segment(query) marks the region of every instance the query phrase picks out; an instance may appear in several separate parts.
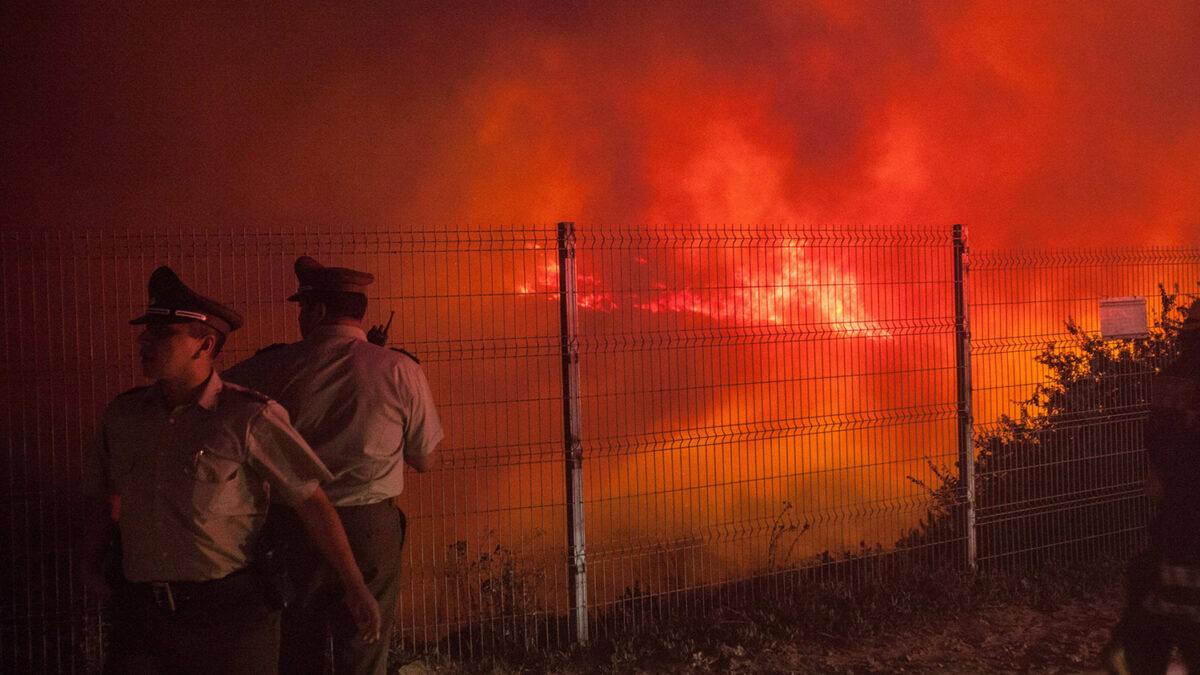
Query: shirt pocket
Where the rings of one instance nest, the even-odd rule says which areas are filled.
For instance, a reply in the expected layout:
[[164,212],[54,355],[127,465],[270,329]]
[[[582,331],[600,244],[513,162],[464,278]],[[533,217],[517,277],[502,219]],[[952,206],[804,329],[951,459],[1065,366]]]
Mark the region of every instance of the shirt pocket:
[[191,482],[192,506],[200,517],[242,515],[255,513],[253,498],[245,488],[244,466],[240,461],[232,459],[218,449],[207,447],[196,451],[186,472]]

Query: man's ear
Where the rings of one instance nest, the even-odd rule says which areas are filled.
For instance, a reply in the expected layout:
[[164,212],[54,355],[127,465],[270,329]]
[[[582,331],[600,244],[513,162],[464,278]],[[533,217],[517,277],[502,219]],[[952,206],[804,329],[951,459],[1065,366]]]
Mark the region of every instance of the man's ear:
[[202,353],[207,351],[211,356],[216,346],[216,336],[211,333],[207,333],[200,339],[200,343],[196,352],[193,356],[193,359],[198,359]]
[[304,322],[311,328],[320,325],[327,314],[327,306],[322,302],[311,302],[306,308],[303,313]]

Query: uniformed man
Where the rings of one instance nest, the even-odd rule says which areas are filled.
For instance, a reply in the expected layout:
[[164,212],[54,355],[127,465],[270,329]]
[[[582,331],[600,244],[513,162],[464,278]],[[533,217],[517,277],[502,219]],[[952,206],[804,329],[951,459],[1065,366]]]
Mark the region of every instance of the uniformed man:
[[1151,388],[1152,400],[1144,434],[1148,463],[1148,493],[1158,509],[1150,528],[1150,549],[1130,562],[1127,572],[1127,606],[1106,653],[1106,664],[1110,672],[1124,674],[1167,673],[1173,647],[1177,648],[1189,672],[1200,672],[1200,299],[1191,304],[1179,332],[1180,356],[1152,378]]
[[[331,476],[290,423],[283,408],[263,395],[223,381],[212,368],[228,333],[242,325],[238,313],[187,288],[168,267],[157,268],[149,280],[149,308],[129,323],[146,326],[138,338],[143,374],[155,383],[123,393],[109,404],[85,472],[86,519],[84,581],[101,599],[112,595],[113,628],[106,671],[149,673],[277,673],[279,612],[265,603],[262,577],[257,572],[253,551],[271,499],[291,505],[345,585],[345,600],[362,641],[379,641],[380,609],[363,582],[333,507],[318,484]],[[115,510],[122,572],[114,582],[103,567]]]
[[[338,511],[362,573],[384,612],[384,636],[391,636],[399,585],[400,553],[404,538],[404,516],[393,500],[402,492],[404,464],[423,472],[432,467],[435,447],[444,436],[427,380],[417,361],[406,353],[369,343],[362,322],[367,307],[366,290],[374,275],[340,267],[325,267],[306,255],[294,262],[300,290],[287,300],[299,302],[300,343],[273,346],[229,370],[225,377],[271,395],[288,410],[294,424],[334,475],[325,488]],[[387,661],[387,639],[371,646],[354,643],[349,618],[331,606],[337,595],[337,584],[326,566],[310,553],[297,555],[297,599],[284,611],[282,673],[321,672],[326,634],[333,634],[335,673],[384,673]]]

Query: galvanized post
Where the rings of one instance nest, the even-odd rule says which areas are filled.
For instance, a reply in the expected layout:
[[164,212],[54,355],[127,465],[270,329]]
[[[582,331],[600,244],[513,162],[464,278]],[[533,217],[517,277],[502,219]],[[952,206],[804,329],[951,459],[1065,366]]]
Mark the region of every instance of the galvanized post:
[[970,328],[966,295],[967,253],[965,227],[959,223],[953,226],[953,258],[954,280],[957,390],[957,412],[959,481],[964,490],[963,515],[961,521],[965,537],[965,556],[968,567],[973,571],[977,568],[975,465],[972,400]]
[[583,499],[579,361],[577,331],[578,327],[574,222],[559,222],[558,229],[560,309],[563,391],[565,482],[566,487],[568,567],[571,620],[575,630],[575,640],[580,644],[587,644],[589,631],[588,624],[584,505]]

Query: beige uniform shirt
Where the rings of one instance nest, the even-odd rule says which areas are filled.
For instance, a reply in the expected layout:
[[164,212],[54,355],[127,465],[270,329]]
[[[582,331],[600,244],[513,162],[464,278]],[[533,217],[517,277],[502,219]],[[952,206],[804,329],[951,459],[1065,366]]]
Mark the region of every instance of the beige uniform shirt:
[[366,342],[364,330],[350,326],[319,326],[299,342],[270,348],[231,368],[224,377],[276,398],[288,411],[295,426],[334,475],[333,479],[322,487],[336,507],[377,503],[402,493],[404,458],[430,455],[444,435],[427,380],[418,363],[406,354]]
[[96,444],[85,467],[85,495],[97,497],[118,494],[125,576],[132,581],[197,581],[220,578],[247,565],[269,503],[269,495],[291,505],[304,501],[329,474],[300,435],[290,426],[285,409],[262,395],[222,381],[214,371],[196,402],[171,409],[155,386],[139,388],[118,396],[107,408]]

